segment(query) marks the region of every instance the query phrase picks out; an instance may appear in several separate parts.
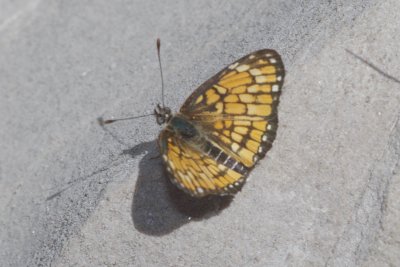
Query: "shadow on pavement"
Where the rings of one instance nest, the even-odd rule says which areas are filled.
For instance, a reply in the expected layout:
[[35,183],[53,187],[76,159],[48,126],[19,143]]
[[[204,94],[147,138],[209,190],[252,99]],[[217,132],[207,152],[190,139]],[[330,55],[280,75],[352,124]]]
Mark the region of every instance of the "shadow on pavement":
[[192,198],[174,186],[169,180],[166,175],[161,157],[153,158],[159,154],[156,141],[141,143],[131,149],[123,151],[123,153],[135,157],[146,152],[148,152],[139,163],[139,173],[135,188],[132,205],[132,217],[135,228],[139,231],[148,235],[161,236],[169,233],[183,225],[193,220],[199,220],[206,219],[219,214],[224,209],[229,206],[233,198],[232,196],[213,196],[200,199]]

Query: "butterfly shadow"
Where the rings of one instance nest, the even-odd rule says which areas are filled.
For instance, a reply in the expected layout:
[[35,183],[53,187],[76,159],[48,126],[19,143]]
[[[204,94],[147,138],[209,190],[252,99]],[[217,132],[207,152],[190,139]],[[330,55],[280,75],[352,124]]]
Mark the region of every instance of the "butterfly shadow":
[[122,151],[123,153],[135,157],[146,152],[146,155],[140,160],[139,167],[139,171],[133,197],[131,212],[133,222],[136,229],[145,234],[156,236],[162,236],[170,233],[176,229],[192,221],[196,221],[206,219],[219,214],[222,210],[229,206],[233,199],[233,196],[211,196],[199,199],[191,197],[174,186],[169,180],[165,172],[161,157],[156,155],[159,153],[156,141],[142,143],[130,149]]

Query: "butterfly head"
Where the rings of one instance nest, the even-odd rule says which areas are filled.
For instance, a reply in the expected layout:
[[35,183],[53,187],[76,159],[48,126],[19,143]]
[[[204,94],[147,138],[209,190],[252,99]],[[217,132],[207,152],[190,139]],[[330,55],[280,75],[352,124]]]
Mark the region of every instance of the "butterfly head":
[[172,116],[171,109],[167,107],[163,106],[162,106],[159,104],[158,103],[156,107],[154,110],[154,114],[156,118],[157,123],[160,125],[169,122]]

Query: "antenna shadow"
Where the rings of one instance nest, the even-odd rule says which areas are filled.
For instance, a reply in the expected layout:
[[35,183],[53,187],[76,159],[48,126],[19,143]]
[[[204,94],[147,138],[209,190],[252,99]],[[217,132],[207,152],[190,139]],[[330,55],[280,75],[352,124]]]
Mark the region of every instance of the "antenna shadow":
[[159,236],[165,235],[186,224],[192,221],[207,219],[218,214],[224,209],[229,206],[233,199],[233,196],[211,196],[199,199],[190,197],[182,191],[175,187],[169,180],[165,172],[162,160],[160,156],[153,158],[159,153],[156,141],[141,143],[129,150],[124,150],[123,153],[135,157],[146,152],[146,155],[140,160],[139,167],[139,172],[135,188],[132,205],[131,214],[134,225],[137,230],[148,235]]

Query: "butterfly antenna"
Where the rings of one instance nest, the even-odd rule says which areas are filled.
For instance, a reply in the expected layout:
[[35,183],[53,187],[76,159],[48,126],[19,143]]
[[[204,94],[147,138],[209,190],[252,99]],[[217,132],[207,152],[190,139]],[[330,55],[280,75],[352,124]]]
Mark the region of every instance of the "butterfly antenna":
[[[123,118],[113,119],[109,119],[105,120],[101,117],[100,116],[97,120],[100,125],[103,126],[107,124],[110,124],[119,121],[136,119],[149,116],[153,116],[154,114],[153,112],[152,114],[148,114],[137,116]],[[161,62],[160,51],[161,41],[160,43],[160,38],[157,38],[157,51],[159,64],[161,79],[162,102],[162,106],[163,108],[165,107],[164,96],[164,85],[162,67]]]
[[161,83],[162,99],[162,106],[165,107],[164,98],[164,86],[163,75],[161,62],[160,51],[161,42],[160,44],[160,38],[157,38],[157,49],[159,65],[161,78]]
[[113,123],[117,121],[129,120],[136,119],[149,116],[153,116],[155,114],[151,113],[153,114],[148,114],[137,116],[123,118],[113,119],[109,119],[105,120],[101,117],[100,117],[97,119],[98,123],[102,126]]

